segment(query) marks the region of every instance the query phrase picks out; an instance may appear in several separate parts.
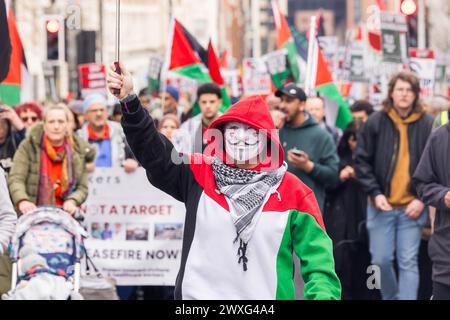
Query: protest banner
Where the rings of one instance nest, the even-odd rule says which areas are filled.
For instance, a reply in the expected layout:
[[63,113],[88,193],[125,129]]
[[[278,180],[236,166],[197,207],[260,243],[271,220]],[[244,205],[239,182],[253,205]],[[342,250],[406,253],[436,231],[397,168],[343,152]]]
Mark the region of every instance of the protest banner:
[[271,78],[267,70],[264,60],[255,58],[247,58],[243,60],[243,85],[244,95],[263,94],[269,94],[271,91]]
[[150,58],[149,64],[148,75],[148,84],[149,90],[151,95],[156,96],[159,90],[160,86],[161,71],[163,66],[163,61],[162,57],[156,55],[152,55]]
[[424,49],[410,48],[410,67],[412,71],[416,73],[420,81],[421,93],[421,97],[426,99],[432,97],[434,93],[434,88],[436,72],[436,61],[434,51],[430,49]]
[[349,57],[349,80],[352,82],[365,82],[366,80],[364,60],[364,41],[354,41],[351,43]]
[[87,200],[80,210],[85,216],[85,225],[91,237],[84,242],[88,254],[104,276],[112,277],[116,280],[118,285],[174,285],[180,263],[185,210],[184,205],[170,196],[154,187],[148,182],[144,169],[140,168],[134,173],[128,174],[121,168],[99,168],[89,177],[89,195]]
[[239,73],[237,69],[221,69],[221,73],[225,83],[227,87],[229,87],[231,96],[237,97],[241,95],[240,89],[239,86]]
[[381,24],[380,22],[381,30],[381,39],[382,47],[383,61],[397,63],[408,63],[408,56],[407,31],[408,31],[406,17],[400,13],[386,12],[381,12],[380,14]]

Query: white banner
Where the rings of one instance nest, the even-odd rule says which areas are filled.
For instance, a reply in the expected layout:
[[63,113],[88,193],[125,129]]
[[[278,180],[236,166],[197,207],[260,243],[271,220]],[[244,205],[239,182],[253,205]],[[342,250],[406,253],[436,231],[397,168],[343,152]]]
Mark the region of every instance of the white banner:
[[115,278],[118,285],[174,285],[180,263],[185,211],[184,204],[152,186],[147,179],[144,169],[140,168],[134,173],[128,174],[121,168],[99,168],[89,177],[89,197],[81,209],[85,216],[85,225],[90,235],[85,244],[88,253],[103,275]]
[[421,94],[421,98],[428,99],[433,97],[436,72],[436,61],[433,49],[422,49],[410,48],[410,67],[412,71],[416,73],[420,80]]
[[237,69],[221,69],[221,73],[225,83],[231,90],[231,95],[235,97],[239,97],[241,93],[239,89],[239,73]]
[[269,94],[271,91],[271,78],[268,72],[267,73],[267,68],[263,59],[251,58],[247,58],[243,60],[243,83],[244,95],[263,94]]

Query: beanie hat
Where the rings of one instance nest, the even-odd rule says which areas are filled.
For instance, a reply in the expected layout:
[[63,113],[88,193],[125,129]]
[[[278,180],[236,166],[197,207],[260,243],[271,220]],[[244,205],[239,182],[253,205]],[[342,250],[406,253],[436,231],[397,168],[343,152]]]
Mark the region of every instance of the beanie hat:
[[105,96],[99,93],[94,93],[89,95],[84,99],[83,106],[83,111],[86,112],[90,106],[94,105],[95,104],[99,104],[104,106],[107,107],[107,101]]
[[177,102],[179,99],[179,92],[177,88],[171,85],[167,85],[164,91],[163,92],[169,93]]
[[74,112],[77,114],[82,114],[84,111],[84,101],[82,100],[75,100],[70,103],[69,104],[69,108]]

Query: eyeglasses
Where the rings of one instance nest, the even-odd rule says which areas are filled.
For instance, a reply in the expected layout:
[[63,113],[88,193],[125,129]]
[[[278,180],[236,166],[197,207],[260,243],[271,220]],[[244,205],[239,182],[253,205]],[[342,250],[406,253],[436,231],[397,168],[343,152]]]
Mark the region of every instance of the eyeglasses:
[[24,122],[28,122],[30,119],[32,122],[36,122],[38,119],[37,117],[33,116],[31,117],[21,117],[21,120]]

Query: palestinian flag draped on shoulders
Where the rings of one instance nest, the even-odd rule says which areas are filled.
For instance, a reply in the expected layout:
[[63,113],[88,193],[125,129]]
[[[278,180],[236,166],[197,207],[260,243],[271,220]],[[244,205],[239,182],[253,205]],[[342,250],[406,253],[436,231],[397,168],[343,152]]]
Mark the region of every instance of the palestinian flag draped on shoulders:
[[332,75],[328,68],[328,66],[318,43],[317,39],[314,39],[313,44],[314,51],[312,65],[312,87],[316,92],[320,94],[325,101],[326,119],[328,124],[344,130],[352,120],[352,116],[348,104],[341,94],[336,84],[333,80]]
[[13,106],[20,104],[21,98],[21,88],[23,73],[26,72],[26,62],[19,34],[17,28],[15,19],[11,8],[7,8],[4,0],[0,0],[0,101],[5,104]]
[[[207,52],[179,21],[173,18],[173,23],[172,38],[169,58],[170,58],[168,70],[176,73],[196,80],[201,84],[215,82],[223,88],[222,106],[220,110],[222,113],[230,106],[230,102],[225,90],[223,79],[221,75],[218,60],[211,46]],[[199,113],[197,100],[193,107],[193,116]]]

